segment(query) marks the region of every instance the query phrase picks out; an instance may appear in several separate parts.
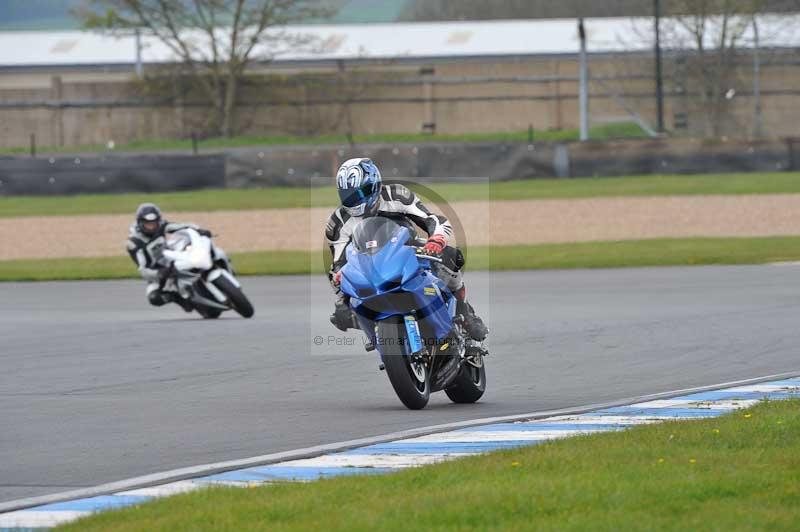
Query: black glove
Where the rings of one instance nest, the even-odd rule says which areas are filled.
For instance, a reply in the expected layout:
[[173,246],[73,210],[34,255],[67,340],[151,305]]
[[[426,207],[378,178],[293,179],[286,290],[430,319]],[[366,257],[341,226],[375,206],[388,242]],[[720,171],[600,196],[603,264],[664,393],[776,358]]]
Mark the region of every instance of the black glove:
[[197,231],[201,236],[208,237],[212,237],[212,233],[210,230],[204,229],[198,229]]
[[335,311],[330,317],[331,323],[338,329],[342,331],[346,331],[350,328],[358,328],[358,326],[352,311],[347,303],[343,301],[337,301],[335,305]]
[[166,281],[174,274],[175,270],[173,261],[168,264],[168,265],[163,267],[158,270],[159,283],[163,286]]

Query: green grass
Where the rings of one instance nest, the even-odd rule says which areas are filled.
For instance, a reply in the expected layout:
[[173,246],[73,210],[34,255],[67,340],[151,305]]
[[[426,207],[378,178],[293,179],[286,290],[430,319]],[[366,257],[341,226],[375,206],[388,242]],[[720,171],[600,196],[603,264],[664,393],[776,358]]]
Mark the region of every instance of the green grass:
[[617,432],[576,437],[379,476],[334,478],[306,484],[283,484],[253,488],[216,488],[170,497],[136,507],[99,514],[66,526],[62,530],[100,531],[243,530],[297,531],[314,530],[444,530],[796,530],[800,512],[800,400],[766,402],[715,419],[659,423]]
[[[727,264],[751,264],[800,260],[800,237],[771,237],[767,238],[703,238],[673,239],[508,246],[474,247],[467,250],[467,270],[518,270],[596,268]],[[119,257],[0,261],[0,281],[33,281],[137,278],[137,272],[128,257]],[[232,254],[235,266],[240,275],[274,275],[322,273],[321,256],[324,250],[315,253],[300,251],[270,251]]]
[[312,206],[334,206],[338,197],[335,189],[314,189],[294,187],[274,187],[276,188],[254,189],[203,190],[187,192],[147,194],[143,193],[123,194],[62,196],[10,196],[0,197],[0,217],[114,214],[133,214],[141,202],[155,202],[168,214],[172,212],[195,211],[251,210],[281,208],[306,208]]
[[[478,142],[528,142],[528,130],[510,132],[454,134],[439,134],[435,135],[419,133],[400,134],[354,135],[353,140],[356,144],[379,143]],[[229,138],[210,138],[199,141],[199,150],[216,150],[228,148],[278,146],[348,144],[348,138],[343,135],[325,135],[310,137],[286,136],[244,136]],[[192,150],[192,141],[188,139],[152,139],[136,141],[115,146],[113,151],[118,152],[133,151]],[[638,138],[646,136],[643,130],[635,123],[614,123],[591,128],[590,137],[595,140],[602,140],[626,138]],[[578,129],[563,129],[565,130],[534,131],[534,141],[539,142],[570,141],[579,139]],[[106,145],[85,145],[87,146],[45,147],[38,148],[39,153],[69,153],[110,152]],[[18,147],[0,147],[0,154],[28,154],[30,149],[28,145]]]
[[[90,280],[95,279],[117,279],[140,278],[135,266],[128,256],[117,257],[45,259],[41,260],[32,259],[0,261],[0,281]],[[267,252],[243,253],[231,254],[238,275],[267,275],[306,274],[311,273],[311,253],[302,251],[271,251]],[[320,266],[314,273],[323,273]]]
[[800,260],[800,237],[763,237],[759,238],[692,238],[658,239],[603,242],[573,243],[509,246],[496,246],[489,248],[476,248],[468,257],[467,269],[478,270],[490,269],[494,271],[509,270],[600,268],[663,266],[759,264],[775,262]]
[[[573,198],[719,194],[723,195],[800,193],[800,173],[666,175],[605,178],[524,180],[476,184],[440,184],[415,187],[423,198],[440,197],[449,202],[476,200],[569,199]],[[281,208],[333,207],[339,203],[335,188],[331,186],[319,188],[285,187],[249,189],[206,190],[173,193],[59,196],[0,196],[0,217],[101,214],[132,214],[140,202],[149,201],[157,203],[165,212],[196,211],[246,210]]]

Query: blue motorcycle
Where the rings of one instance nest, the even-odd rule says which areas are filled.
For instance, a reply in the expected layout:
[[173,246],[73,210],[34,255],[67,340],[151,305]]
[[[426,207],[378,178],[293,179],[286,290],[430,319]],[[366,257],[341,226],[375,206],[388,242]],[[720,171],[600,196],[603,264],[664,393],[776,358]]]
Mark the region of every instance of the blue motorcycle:
[[377,349],[381,362],[399,399],[408,409],[422,409],[428,404],[430,393],[443,390],[452,401],[458,403],[474,403],[483,395],[486,385],[486,376],[483,358],[487,353],[481,344],[469,338],[463,328],[461,316],[456,316],[456,301],[454,296],[433,272],[441,258],[420,253],[418,240],[413,230],[385,217],[371,217],[362,221],[356,228],[352,239],[346,250],[347,263],[342,270],[341,290],[350,298],[350,305],[360,329],[368,336],[368,350]]

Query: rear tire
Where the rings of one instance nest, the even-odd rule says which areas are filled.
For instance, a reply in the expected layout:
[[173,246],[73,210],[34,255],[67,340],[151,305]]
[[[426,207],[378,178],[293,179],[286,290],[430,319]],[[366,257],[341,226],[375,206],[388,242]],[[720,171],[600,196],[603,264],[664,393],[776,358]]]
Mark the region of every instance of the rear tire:
[[251,318],[254,314],[254,309],[251,303],[240,288],[233,284],[226,276],[222,275],[212,282],[213,284],[227,296],[232,308],[244,318]]
[[486,388],[486,379],[485,366],[482,360],[481,367],[477,368],[465,361],[452,384],[445,389],[445,392],[452,402],[463,404],[474,403],[480,399],[484,393]]
[[428,370],[424,365],[416,365],[417,373],[421,372],[422,381],[412,368],[413,363],[411,357],[405,354],[404,345],[407,344],[405,327],[401,317],[393,317],[382,321],[378,322],[376,331],[386,373],[398,397],[407,408],[414,410],[422,409],[428,404],[430,393],[430,380]]

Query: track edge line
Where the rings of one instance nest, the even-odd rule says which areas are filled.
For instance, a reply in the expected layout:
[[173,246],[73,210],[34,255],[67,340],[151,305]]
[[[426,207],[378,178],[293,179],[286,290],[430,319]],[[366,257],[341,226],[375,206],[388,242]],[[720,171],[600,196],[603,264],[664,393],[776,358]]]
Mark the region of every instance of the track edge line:
[[741,380],[645,395],[605,402],[559,409],[454,422],[412,429],[374,436],[263,455],[242,459],[218,462],[182,468],[125,479],[92,487],[4,502],[0,502],[0,514],[48,504],[71,500],[112,494],[118,492],[143,488],[250,467],[266,465],[286,461],[313,458],[329,453],[345,451],[360,447],[476,426],[498,423],[547,418],[556,416],[581,414],[602,409],[714,390],[789,378],[800,377],[799,370]]

